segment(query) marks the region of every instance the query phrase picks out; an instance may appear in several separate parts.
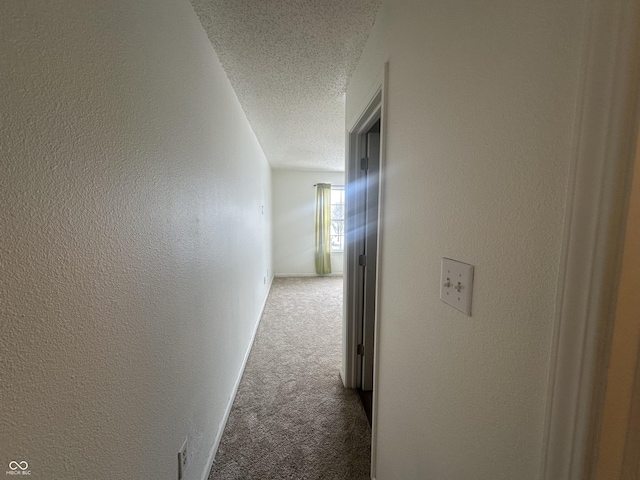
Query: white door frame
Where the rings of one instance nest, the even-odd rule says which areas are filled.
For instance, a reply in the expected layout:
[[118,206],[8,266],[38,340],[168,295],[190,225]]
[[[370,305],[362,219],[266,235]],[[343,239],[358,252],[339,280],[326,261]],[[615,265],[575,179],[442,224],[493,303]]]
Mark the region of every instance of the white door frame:
[[[383,220],[383,195],[385,151],[386,111],[386,92],[388,63],[385,63],[383,71],[373,83],[371,92],[363,105],[359,115],[352,125],[347,125],[347,151],[346,186],[355,175],[353,170],[364,153],[364,143],[360,141],[379,118],[381,122],[380,141],[380,156],[378,190],[379,195],[378,222],[378,238],[376,280],[375,284],[376,306],[374,334],[374,358],[372,416],[372,442],[371,475],[375,478],[375,457],[377,437],[376,433],[377,421],[377,385],[379,332],[379,313],[382,239],[381,235]],[[354,285],[349,283],[349,278],[356,278],[348,274],[359,269],[355,243],[351,239],[348,224],[350,216],[354,214],[347,203],[346,251],[344,268],[345,284],[344,297],[343,360],[341,372],[345,388],[356,388],[360,379],[360,364],[357,352],[360,325],[352,320],[355,316],[347,314],[354,307],[349,300],[353,297]]]
[[589,478],[597,434],[610,337],[623,234],[630,179],[628,173],[633,161],[637,132],[638,65],[640,61],[639,35],[640,3],[635,0],[586,0],[579,86],[576,105],[573,146],[565,213],[562,253],[557,289],[556,310],[548,385],[547,406],[542,457],[541,480],[583,480]]
[[[343,348],[343,362],[342,379],[346,388],[356,388],[360,380],[359,361],[357,353],[359,326],[354,322],[350,321],[355,316],[349,311],[356,307],[350,302],[356,285],[350,285],[349,280],[355,280],[357,275],[349,275],[350,272],[358,271],[358,256],[351,226],[355,214],[354,209],[354,203],[347,200],[346,219],[347,223],[346,230],[345,260],[344,273],[345,278]],[[347,139],[347,160],[345,188],[349,186],[351,181],[356,177],[355,170],[358,164],[357,160],[365,155],[365,144],[362,140],[364,135],[375,123],[382,113],[382,77],[360,115],[348,132]],[[382,150],[383,134],[381,130],[381,166],[383,157]],[[378,223],[378,231],[380,231],[380,223]],[[380,250],[380,244],[378,244],[378,253]],[[378,285],[376,280],[376,295]]]

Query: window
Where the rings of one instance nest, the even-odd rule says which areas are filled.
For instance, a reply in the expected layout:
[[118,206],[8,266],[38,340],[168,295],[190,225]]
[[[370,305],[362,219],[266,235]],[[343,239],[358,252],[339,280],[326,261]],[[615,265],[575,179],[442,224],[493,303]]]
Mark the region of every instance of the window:
[[331,186],[331,252],[343,252],[344,248],[344,228],[345,206],[345,192],[343,186]]

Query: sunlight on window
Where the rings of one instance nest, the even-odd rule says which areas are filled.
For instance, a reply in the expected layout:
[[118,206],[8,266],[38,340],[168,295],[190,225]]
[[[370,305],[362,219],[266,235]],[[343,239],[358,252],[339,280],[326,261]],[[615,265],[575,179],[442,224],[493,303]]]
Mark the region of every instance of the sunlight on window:
[[342,252],[344,249],[344,236],[345,196],[344,187],[332,186],[331,197],[331,248],[332,252]]

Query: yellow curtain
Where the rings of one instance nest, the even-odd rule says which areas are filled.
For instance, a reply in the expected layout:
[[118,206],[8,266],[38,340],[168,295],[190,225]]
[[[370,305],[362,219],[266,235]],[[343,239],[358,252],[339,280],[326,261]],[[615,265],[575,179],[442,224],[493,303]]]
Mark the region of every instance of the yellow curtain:
[[331,274],[331,237],[330,233],[331,223],[331,184],[320,183],[316,185],[316,201],[315,224],[315,261],[317,274]]

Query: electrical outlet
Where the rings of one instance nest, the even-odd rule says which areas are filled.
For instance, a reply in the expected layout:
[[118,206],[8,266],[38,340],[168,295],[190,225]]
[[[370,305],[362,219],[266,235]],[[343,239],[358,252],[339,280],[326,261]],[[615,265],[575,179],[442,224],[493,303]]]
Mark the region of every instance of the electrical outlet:
[[187,437],[185,439],[179,452],[178,453],[178,480],[183,480],[185,477],[186,470],[188,463]]

